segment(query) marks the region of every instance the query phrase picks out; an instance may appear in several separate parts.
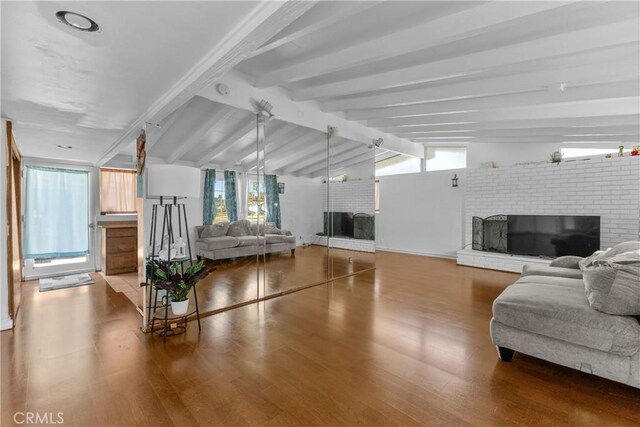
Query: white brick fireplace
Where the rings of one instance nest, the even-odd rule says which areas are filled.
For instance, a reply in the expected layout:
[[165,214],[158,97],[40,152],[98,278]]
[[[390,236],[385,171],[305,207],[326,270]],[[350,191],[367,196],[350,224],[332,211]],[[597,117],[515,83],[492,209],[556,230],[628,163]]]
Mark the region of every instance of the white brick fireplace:
[[601,248],[610,247],[622,241],[638,240],[640,219],[640,156],[582,159],[564,161],[559,164],[543,163],[492,169],[474,169],[468,171],[465,188],[465,249],[458,252],[458,264],[520,272],[523,264],[530,262],[545,263],[549,261],[531,257],[516,257],[506,254],[487,253],[470,249],[472,238],[472,216],[485,217],[498,214],[527,215],[598,215],[601,219]]

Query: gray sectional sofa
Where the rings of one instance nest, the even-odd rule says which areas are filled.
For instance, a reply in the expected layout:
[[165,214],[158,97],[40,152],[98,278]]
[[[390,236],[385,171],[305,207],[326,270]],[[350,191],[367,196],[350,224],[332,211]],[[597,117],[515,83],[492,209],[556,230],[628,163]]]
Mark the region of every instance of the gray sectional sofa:
[[239,220],[239,221],[219,223],[208,226],[196,226],[197,238],[195,242],[195,250],[198,258],[206,258],[212,260],[218,260],[249,256],[255,256],[258,250],[267,254],[290,251],[292,256],[295,256],[296,240],[290,231],[280,230],[270,223],[258,226],[247,220]]
[[601,251],[588,258],[564,257],[553,260],[549,266],[525,266],[521,277],[494,301],[490,329],[492,340],[496,346],[501,360],[509,362],[516,351],[575,369],[640,388],[640,242],[626,242],[606,251]]

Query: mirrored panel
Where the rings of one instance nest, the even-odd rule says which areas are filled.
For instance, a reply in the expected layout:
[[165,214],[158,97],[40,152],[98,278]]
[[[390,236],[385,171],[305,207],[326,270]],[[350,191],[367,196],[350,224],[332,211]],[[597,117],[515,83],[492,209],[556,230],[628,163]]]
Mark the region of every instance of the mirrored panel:
[[331,137],[329,145],[329,178],[327,182],[328,208],[324,216],[325,229],[329,237],[329,254],[330,276],[335,279],[371,269],[375,267],[375,147],[383,141],[373,141],[369,144],[340,138],[339,133]]
[[327,148],[326,135],[322,132],[271,119],[267,124],[264,148],[264,174],[261,178],[264,184],[266,209],[264,222],[265,255],[264,260],[264,295],[272,295],[303,287],[326,282],[328,277],[327,260],[327,249],[323,242],[323,186],[321,174],[326,174],[327,166]]

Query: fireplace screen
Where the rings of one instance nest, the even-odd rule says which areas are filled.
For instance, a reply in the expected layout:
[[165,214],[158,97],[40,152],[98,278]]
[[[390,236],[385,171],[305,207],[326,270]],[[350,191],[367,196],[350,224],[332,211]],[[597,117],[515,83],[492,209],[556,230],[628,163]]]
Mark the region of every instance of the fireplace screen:
[[472,248],[476,250],[507,253],[507,215],[496,215],[485,218],[472,217]]

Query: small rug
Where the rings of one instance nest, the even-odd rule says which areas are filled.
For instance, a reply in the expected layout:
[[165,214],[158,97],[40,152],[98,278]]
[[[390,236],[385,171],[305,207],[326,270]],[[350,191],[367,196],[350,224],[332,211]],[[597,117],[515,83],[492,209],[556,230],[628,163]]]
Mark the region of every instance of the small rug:
[[82,273],[84,274],[79,274],[49,278],[39,280],[39,291],[42,292],[47,291],[81,286],[94,284],[94,282],[91,278],[88,273]]

